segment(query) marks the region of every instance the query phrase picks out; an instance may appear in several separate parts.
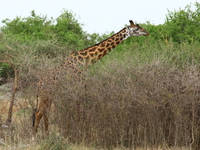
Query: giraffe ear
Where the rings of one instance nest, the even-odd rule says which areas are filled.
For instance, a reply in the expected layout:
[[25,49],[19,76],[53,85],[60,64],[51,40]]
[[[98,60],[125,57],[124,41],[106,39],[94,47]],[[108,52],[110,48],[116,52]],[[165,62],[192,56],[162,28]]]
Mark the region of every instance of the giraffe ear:
[[130,24],[133,25],[134,25],[134,22],[131,20],[129,20]]

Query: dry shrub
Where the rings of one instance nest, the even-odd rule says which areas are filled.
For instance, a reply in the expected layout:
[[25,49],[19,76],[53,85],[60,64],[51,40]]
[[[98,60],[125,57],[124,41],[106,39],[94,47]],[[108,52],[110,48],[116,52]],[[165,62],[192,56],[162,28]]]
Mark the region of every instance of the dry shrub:
[[[72,81],[76,78],[71,77],[70,80],[62,80],[56,89],[54,114],[50,123],[57,125],[59,130],[54,131],[59,133],[73,143],[83,143],[103,147],[121,146],[130,147],[144,147],[167,146],[193,146],[195,149],[199,144],[199,105],[199,97],[200,87],[199,72],[197,66],[188,66],[183,70],[176,68],[171,68],[162,64],[154,63],[142,67],[134,67],[129,65],[125,66],[114,61],[111,65],[107,66],[107,70],[100,70],[100,74],[93,75],[88,73],[85,80],[80,82]],[[82,84],[86,82],[86,87]]]

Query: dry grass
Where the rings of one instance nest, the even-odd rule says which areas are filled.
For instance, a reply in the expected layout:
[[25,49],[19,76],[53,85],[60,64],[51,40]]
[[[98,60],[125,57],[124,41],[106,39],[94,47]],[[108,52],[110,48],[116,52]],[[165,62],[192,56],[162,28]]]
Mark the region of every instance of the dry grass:
[[[73,77],[70,80],[62,79],[58,87],[53,90],[55,99],[53,108],[50,114],[50,138],[46,139],[43,135],[43,124],[41,123],[36,143],[31,142],[31,112],[34,105],[36,93],[36,84],[38,79],[45,74],[46,70],[43,69],[43,63],[37,65],[28,74],[24,74],[21,84],[20,94],[28,105],[21,105],[21,108],[15,112],[12,127],[5,129],[1,128],[0,135],[4,140],[5,146],[1,146],[0,148],[15,149],[69,149],[73,150],[80,149],[115,149],[136,149],[140,150],[145,149],[156,150],[163,149],[186,150],[190,148],[194,149],[198,149],[200,134],[199,136],[200,124],[199,119],[200,113],[199,109],[200,87],[199,64],[194,60],[200,56],[195,54],[195,59],[191,51],[196,49],[190,45],[187,47],[181,47],[179,53],[172,51],[176,48],[172,45],[164,46],[150,46],[148,51],[146,46],[133,52],[129,51],[125,53],[116,53],[116,55],[105,58],[105,61],[101,61],[91,67],[89,72],[85,73],[86,79],[82,82],[87,83],[86,89],[81,82],[76,82]],[[46,63],[46,68],[52,68],[52,64]]]

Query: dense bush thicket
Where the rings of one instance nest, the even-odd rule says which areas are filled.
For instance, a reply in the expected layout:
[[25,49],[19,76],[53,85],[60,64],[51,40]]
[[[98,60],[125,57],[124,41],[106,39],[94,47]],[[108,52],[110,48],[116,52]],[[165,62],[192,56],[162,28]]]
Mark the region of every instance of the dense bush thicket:
[[[179,44],[185,42],[193,43],[194,42],[200,42],[200,3],[196,2],[192,8],[192,5],[187,5],[184,9],[180,9],[176,11],[168,11],[164,24],[157,25],[153,25],[149,22],[143,25],[151,34],[150,36],[155,43],[159,40],[163,41],[167,44],[170,40]],[[142,39],[136,39],[136,41],[140,41]]]
[[[200,4],[195,2],[195,10],[191,10],[191,5],[187,6],[182,10],[167,13],[165,23],[161,25],[153,25],[149,22],[140,25],[150,33],[150,37],[132,37],[116,48],[110,55],[106,56],[91,67],[85,74],[86,89],[83,83],[77,82],[73,80],[61,80],[59,85],[54,92],[56,99],[50,115],[50,133],[52,138],[45,140],[42,149],[53,149],[57,147],[65,149],[65,144],[68,143],[88,144],[97,147],[106,147],[110,148],[117,147],[142,147],[155,149],[161,147],[164,149],[171,146],[185,147],[189,147],[193,149],[199,149],[200,141],[200,114],[199,110],[200,90],[199,76],[200,66]],[[19,72],[19,88],[21,95],[30,106],[27,108],[22,108],[24,114],[13,120],[13,129],[6,131],[0,130],[0,136],[9,139],[10,134],[13,138],[8,142],[18,143],[22,141],[26,143],[31,135],[31,126],[30,113],[34,107],[37,93],[37,81],[42,77],[50,70],[62,62],[72,52],[92,45],[108,37],[112,33],[101,35],[95,33],[89,34],[82,30],[82,26],[71,12],[64,10],[60,16],[55,19],[37,15],[33,10],[30,17],[24,18],[17,17],[13,20],[6,19],[2,21],[6,25],[1,29],[0,42],[0,77],[13,77],[12,69]],[[39,132],[38,137],[42,136],[42,132]],[[40,126],[42,131],[43,125]]]
[[[149,147],[157,149],[160,145],[165,146],[192,146],[198,149],[200,135],[199,134],[199,92],[199,73],[197,68],[189,67],[183,71],[165,65],[154,62],[138,68],[133,65],[129,64],[133,62],[130,55],[128,60],[124,61],[124,65],[115,60],[109,63],[107,67],[95,74],[95,76],[88,75],[86,94],[83,88],[79,87],[70,86],[68,82],[64,84],[57,89],[54,113],[52,117],[52,124],[57,124],[59,129],[59,133],[73,143],[80,143],[85,142],[89,144],[98,146],[111,147],[115,146],[120,147],[144,147]],[[73,81],[71,84],[75,84],[81,86]],[[66,88],[69,93],[65,94]]]

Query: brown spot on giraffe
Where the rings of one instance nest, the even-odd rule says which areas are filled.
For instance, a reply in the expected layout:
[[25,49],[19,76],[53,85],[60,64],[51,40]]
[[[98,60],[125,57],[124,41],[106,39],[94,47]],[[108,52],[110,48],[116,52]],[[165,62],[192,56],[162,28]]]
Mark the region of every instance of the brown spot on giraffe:
[[130,25],[124,28],[118,32],[107,39],[99,43],[92,46],[79,51],[73,52],[71,54],[66,60],[65,62],[48,73],[47,76],[43,77],[38,83],[38,91],[39,95],[38,96],[40,99],[39,107],[37,108],[33,122],[34,127],[33,128],[33,137],[36,134],[41,118],[44,117],[45,131],[46,132],[48,132],[48,113],[50,112],[50,108],[53,100],[54,99],[52,95],[52,82],[54,87],[57,86],[58,80],[64,76],[64,75],[71,74],[78,78],[80,78],[83,66],[87,68],[90,65],[94,63],[99,59],[100,59],[104,56],[115,47],[126,39],[132,36],[148,36],[149,34],[147,31],[138,25],[135,25],[131,19],[130,21]]
[[101,53],[105,50],[103,48],[98,48],[99,53]]
[[95,52],[95,49],[97,48],[91,48],[87,51],[90,52],[88,53]]

